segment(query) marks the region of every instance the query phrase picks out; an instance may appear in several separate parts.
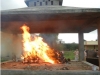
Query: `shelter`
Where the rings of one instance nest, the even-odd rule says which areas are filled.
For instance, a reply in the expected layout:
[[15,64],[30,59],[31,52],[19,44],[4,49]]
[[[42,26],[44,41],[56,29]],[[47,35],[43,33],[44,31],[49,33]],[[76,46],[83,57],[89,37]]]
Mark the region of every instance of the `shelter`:
[[[34,7],[21,8],[19,9],[7,10],[1,11],[1,31],[6,32],[6,31],[9,32],[13,32],[15,34],[21,33],[21,32],[19,28],[25,23],[30,27],[30,32],[33,33],[78,33],[79,35],[79,41],[80,61],[83,61],[84,59],[84,46],[83,33],[87,33],[92,31],[96,29],[98,29],[98,43],[99,59],[99,69],[100,67],[100,9],[94,8],[78,8],[74,7],[58,6],[36,6]],[[32,0],[27,0],[30,1]],[[70,37],[73,38],[75,37]]]

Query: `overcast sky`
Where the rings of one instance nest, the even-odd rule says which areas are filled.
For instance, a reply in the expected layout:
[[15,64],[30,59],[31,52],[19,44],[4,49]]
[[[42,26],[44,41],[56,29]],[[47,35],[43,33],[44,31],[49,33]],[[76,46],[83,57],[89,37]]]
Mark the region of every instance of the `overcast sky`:
[[[63,6],[69,6],[82,7],[95,8],[100,8],[100,0],[63,0]],[[13,9],[27,7],[24,1],[25,0],[1,0],[1,10]],[[61,39],[67,43],[71,43],[74,42],[78,43],[78,34],[59,34],[58,38]],[[94,40],[98,39],[97,38],[97,30],[94,31],[87,34],[84,34],[84,39],[89,41]]]

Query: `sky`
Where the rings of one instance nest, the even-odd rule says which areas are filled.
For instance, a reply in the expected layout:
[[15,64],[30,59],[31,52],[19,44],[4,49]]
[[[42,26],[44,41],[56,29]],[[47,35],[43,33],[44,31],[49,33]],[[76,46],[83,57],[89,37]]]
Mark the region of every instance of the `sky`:
[[[58,35],[58,39],[62,39],[62,41],[64,41],[66,43],[74,43],[72,42],[78,43],[79,42],[78,39],[78,33],[62,33]],[[84,33],[84,40],[91,41],[95,41],[97,38],[97,30],[95,30],[89,33]]]
[[[79,7],[83,7],[88,8],[86,7],[91,8],[100,8],[100,0],[63,0],[63,6],[70,6]],[[14,9],[19,8],[27,7],[24,1],[25,0],[1,0],[1,6],[0,10]],[[73,34],[75,33],[62,33],[64,34],[60,33],[58,36],[58,39],[62,39],[62,41],[64,41],[66,43],[74,43],[72,42],[78,43],[78,34],[77,33]],[[84,34],[84,40],[91,41],[91,40],[95,41],[97,38],[97,30],[91,32],[90,33]]]

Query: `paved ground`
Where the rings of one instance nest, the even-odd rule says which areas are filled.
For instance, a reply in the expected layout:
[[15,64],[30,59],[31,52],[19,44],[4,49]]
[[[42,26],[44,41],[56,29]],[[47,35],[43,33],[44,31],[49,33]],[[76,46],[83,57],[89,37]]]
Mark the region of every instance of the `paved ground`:
[[37,64],[29,64],[31,65],[27,64],[24,64],[20,62],[10,62],[12,61],[9,62],[1,63],[1,75],[100,75],[100,71],[93,71],[91,67],[93,65],[90,66],[82,62],[71,61],[69,64],[53,64],[55,65],[47,63]]
[[86,70],[88,71],[84,70],[80,70],[82,71],[75,70],[73,71],[74,70],[70,70],[64,71],[66,70],[62,70],[56,71],[58,70],[54,71],[30,71],[26,70],[28,71],[18,70],[1,70],[1,75],[100,75],[100,71],[94,71]]
[[92,67],[82,62],[71,61],[70,63],[64,64],[51,64],[47,63],[35,64],[24,64],[21,62],[10,62],[2,63],[1,65],[1,69],[18,69],[31,70],[36,70],[34,71],[39,70],[92,70]]

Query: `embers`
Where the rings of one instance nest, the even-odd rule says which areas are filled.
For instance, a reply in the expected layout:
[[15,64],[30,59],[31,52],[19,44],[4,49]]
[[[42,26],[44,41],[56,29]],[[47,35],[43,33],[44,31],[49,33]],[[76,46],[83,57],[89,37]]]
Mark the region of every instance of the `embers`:
[[39,63],[39,58],[37,56],[33,57],[27,56],[28,57],[24,58],[23,63]]

